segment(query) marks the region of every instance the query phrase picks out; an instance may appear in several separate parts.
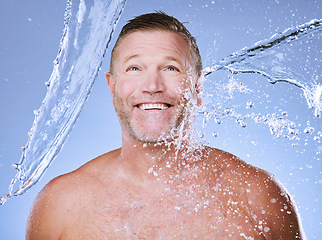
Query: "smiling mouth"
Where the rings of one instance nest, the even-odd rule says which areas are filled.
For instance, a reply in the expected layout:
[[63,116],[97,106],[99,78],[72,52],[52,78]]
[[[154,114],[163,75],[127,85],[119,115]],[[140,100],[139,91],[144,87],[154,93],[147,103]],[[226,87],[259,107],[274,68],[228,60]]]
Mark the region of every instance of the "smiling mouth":
[[142,110],[163,110],[167,109],[172,106],[172,105],[164,103],[141,103],[143,104],[139,104],[135,106]]

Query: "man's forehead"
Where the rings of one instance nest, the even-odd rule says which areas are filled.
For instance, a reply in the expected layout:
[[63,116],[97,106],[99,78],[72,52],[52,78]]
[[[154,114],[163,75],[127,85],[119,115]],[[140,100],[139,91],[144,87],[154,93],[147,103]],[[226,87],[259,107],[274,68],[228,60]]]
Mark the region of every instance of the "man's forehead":
[[154,41],[161,45],[171,44],[175,44],[176,46],[189,51],[189,49],[188,42],[178,33],[173,32],[164,30],[138,30],[127,34],[120,39],[116,50],[120,50],[120,46],[123,47],[125,41],[127,44],[137,44],[141,42],[147,43],[150,40]]
[[[181,62],[180,58],[187,58],[187,60],[190,60],[190,55],[188,43],[186,41],[180,34],[168,31],[147,30],[145,31],[136,31],[128,34],[122,38],[117,47],[114,54],[116,58],[122,55],[122,62],[126,62],[141,57],[143,52],[150,49],[166,60],[171,61]],[[151,58],[155,56],[151,53]]]
[[126,33],[128,34],[123,35],[119,42],[121,42],[126,38],[130,36],[144,34],[157,35],[164,34],[168,34],[172,35],[177,36],[187,43],[187,42],[183,36],[180,33],[171,31],[170,30],[158,29],[139,29]]

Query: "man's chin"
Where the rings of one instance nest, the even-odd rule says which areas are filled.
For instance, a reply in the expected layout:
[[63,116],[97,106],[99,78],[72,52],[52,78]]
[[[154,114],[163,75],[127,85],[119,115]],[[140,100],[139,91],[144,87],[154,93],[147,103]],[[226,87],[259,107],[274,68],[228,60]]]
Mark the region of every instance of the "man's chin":
[[174,136],[168,136],[170,135],[165,136],[161,135],[163,136],[153,137],[144,137],[138,138],[136,139],[143,143],[152,144],[159,144],[172,141],[174,138]]
[[135,138],[135,139],[143,143],[152,144],[160,144],[164,143],[171,142],[175,139],[177,134],[175,133],[178,131],[173,130],[172,131],[165,133],[166,132],[153,133],[135,134],[131,136]]

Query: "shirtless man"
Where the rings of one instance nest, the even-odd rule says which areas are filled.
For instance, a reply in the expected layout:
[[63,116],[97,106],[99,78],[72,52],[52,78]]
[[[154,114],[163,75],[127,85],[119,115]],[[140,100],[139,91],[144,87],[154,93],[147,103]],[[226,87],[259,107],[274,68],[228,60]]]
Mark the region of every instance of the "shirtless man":
[[199,144],[193,137],[193,123],[195,108],[201,104],[201,87],[202,67],[200,55],[195,40],[179,21],[163,13],[152,13],[137,17],[124,26],[112,53],[110,72],[106,74],[108,85],[113,98],[113,104],[118,115],[122,129],[122,147],[92,160],[75,171],[52,180],[39,194],[30,213],[26,234],[27,239],[212,239],[305,239],[299,220],[296,208],[287,192],[271,174],[250,165],[226,152]]

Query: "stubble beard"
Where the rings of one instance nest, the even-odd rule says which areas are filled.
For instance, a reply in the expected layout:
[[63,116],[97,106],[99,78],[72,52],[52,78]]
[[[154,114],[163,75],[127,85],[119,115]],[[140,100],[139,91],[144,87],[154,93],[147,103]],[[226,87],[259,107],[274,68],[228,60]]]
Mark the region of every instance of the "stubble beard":
[[169,141],[173,141],[178,135],[179,130],[184,123],[184,120],[188,118],[187,104],[185,100],[180,104],[181,108],[177,110],[174,116],[169,120],[168,125],[164,131],[160,132],[156,135],[157,134],[152,134],[146,129],[142,127],[137,126],[136,120],[133,119],[133,116],[130,111],[126,110],[124,103],[117,93],[115,93],[114,98],[114,104],[115,110],[121,122],[130,136],[134,138],[134,139],[143,143],[155,144],[164,142]]

